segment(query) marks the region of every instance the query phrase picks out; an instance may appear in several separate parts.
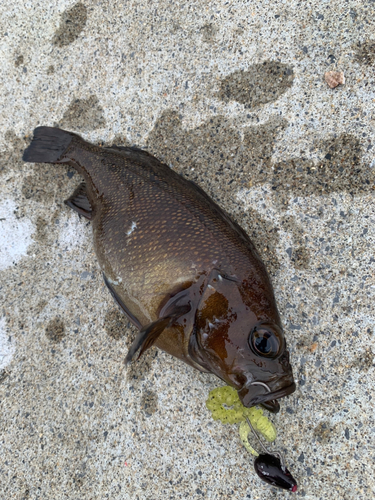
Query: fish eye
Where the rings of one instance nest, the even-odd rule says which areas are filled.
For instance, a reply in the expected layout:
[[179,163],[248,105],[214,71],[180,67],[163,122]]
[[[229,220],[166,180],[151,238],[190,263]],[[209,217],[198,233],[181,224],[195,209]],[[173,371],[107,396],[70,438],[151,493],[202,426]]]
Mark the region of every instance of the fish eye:
[[250,346],[255,353],[261,356],[272,358],[276,357],[279,354],[282,343],[278,335],[270,329],[263,325],[259,325],[254,327],[250,334],[249,341]]

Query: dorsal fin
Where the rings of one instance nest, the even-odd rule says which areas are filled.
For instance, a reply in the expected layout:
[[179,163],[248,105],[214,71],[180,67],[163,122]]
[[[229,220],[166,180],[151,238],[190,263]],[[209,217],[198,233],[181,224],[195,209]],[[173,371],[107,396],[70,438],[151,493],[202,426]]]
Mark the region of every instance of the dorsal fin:
[[92,219],[92,208],[88,198],[87,193],[86,185],[83,181],[77,188],[74,192],[64,203],[68,206],[74,210],[79,214],[90,220]]

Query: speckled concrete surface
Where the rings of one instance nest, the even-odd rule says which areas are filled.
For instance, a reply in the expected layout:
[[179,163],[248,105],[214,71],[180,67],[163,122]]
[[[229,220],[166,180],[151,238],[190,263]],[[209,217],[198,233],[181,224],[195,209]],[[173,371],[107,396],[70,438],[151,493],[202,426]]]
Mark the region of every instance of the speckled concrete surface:
[[[208,391],[221,383],[213,376],[201,374],[154,348],[125,373],[122,364],[134,331],[116,308],[104,286],[93,250],[90,225],[62,204],[81,180],[69,168],[23,163],[20,157],[36,125],[59,125],[81,133],[88,140],[99,143],[134,144],[147,149],[185,176],[196,181],[250,233],[270,271],[289,343],[298,390],[281,403],[281,412],[272,418],[279,431],[277,445],[285,450],[289,466],[300,483],[297,498],[338,500],[375,498],[373,472],[375,464],[374,368],[375,222],[374,193],[375,1],[288,1],[126,1],[40,2],[3,0],[0,5],[1,86],[0,91],[0,186],[0,288],[0,499],[227,499],[273,499],[290,495],[267,486],[255,477],[248,454],[240,444],[236,427],[212,422],[204,404]],[[325,71],[344,71],[346,84],[331,90],[323,79]]]

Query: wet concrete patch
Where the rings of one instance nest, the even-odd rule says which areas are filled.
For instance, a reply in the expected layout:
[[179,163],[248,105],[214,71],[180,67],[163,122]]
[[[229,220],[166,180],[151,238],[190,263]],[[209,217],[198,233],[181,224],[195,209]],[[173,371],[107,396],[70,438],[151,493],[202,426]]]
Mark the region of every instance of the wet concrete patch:
[[184,176],[197,182],[215,198],[220,200],[223,190],[219,188],[229,184],[234,190],[238,187],[250,187],[267,181],[270,173],[271,159],[277,137],[287,125],[286,121],[278,117],[274,117],[265,123],[258,126],[249,126],[241,130],[232,121],[221,116],[212,118],[191,131],[183,129],[180,119],[177,113],[173,111],[167,111],[162,115],[149,135],[147,143],[150,150]]
[[321,195],[345,191],[353,195],[374,191],[375,173],[366,165],[362,163],[363,148],[358,138],[349,134],[342,134],[327,140],[319,141],[316,145],[316,150],[322,153],[322,161],[316,162],[303,158],[292,159],[275,164],[270,179],[275,194],[281,205],[286,203],[291,194],[298,196]]
[[59,125],[61,128],[72,129],[78,131],[94,130],[105,126],[106,122],[103,109],[100,105],[97,96],[93,95],[85,99],[76,99],[73,101],[65,112]]
[[40,169],[36,169],[35,175],[27,176],[24,180],[22,187],[22,193],[25,199],[32,199],[38,202],[47,202],[53,198],[53,192],[49,191],[44,184],[40,182],[40,177],[38,174]]
[[47,220],[40,216],[38,216],[36,223],[36,233],[33,234],[34,239],[40,243],[45,244],[48,240],[48,230],[49,224]]
[[310,253],[307,248],[304,247],[304,246],[301,246],[291,249],[290,258],[293,265],[296,269],[306,269],[309,267],[310,259]]
[[116,147],[120,148],[125,147],[132,147],[132,144],[128,141],[126,137],[120,135],[116,135],[113,140],[109,141],[111,142],[105,143],[102,145],[105,147],[112,147],[116,148]]
[[250,208],[246,211],[247,219],[251,223],[243,227],[244,228],[261,255],[263,260],[264,261],[269,272],[273,275],[280,267],[280,263],[277,254],[278,254],[277,247],[280,241],[279,232],[279,228],[274,225],[268,220],[262,217],[256,210]]
[[219,97],[225,101],[235,100],[242,104],[247,108],[254,108],[276,100],[292,86],[294,78],[293,67],[276,61],[266,61],[260,64],[254,64],[247,70],[238,70],[227,76],[221,83]]
[[[148,148],[164,161],[172,166],[180,173],[187,177],[205,184],[205,188],[212,192],[211,185],[218,187],[225,185],[244,187],[266,182],[270,173],[271,159],[277,137],[287,127],[287,121],[275,116],[265,123],[257,126],[250,125],[241,130],[234,122],[222,116],[214,117],[192,130],[183,129],[179,115],[174,111],[167,111],[161,115],[154,128],[150,133],[147,142]],[[216,193],[221,190],[214,189]]]
[[61,319],[56,317],[47,324],[45,331],[46,336],[50,341],[55,342],[61,342],[65,335],[65,328],[64,323]]
[[216,34],[217,34],[218,30],[216,26],[212,23],[206,23],[200,30],[200,32],[202,36],[202,40],[207,43],[211,43],[214,42]]
[[314,428],[314,436],[316,440],[320,443],[329,443],[332,439],[337,437],[337,425],[333,426],[331,426],[329,422],[324,421],[320,423]]
[[24,61],[24,59],[23,55],[20,55],[16,58],[15,63],[15,67],[19,67],[19,66],[23,65]]
[[142,393],[140,404],[142,410],[146,417],[150,417],[153,414],[158,410],[158,397],[156,393],[154,391],[146,389]]
[[129,328],[129,321],[126,317],[120,310],[116,309],[112,309],[106,313],[104,321],[104,327],[108,335],[112,338],[116,340],[120,340],[126,333]]
[[47,205],[57,204],[61,208],[63,205],[63,200],[55,196],[57,191],[60,193],[67,181],[66,178],[65,168],[61,166],[56,167],[56,166],[49,164],[27,164],[31,174],[25,176],[21,189],[22,194],[25,199],[40,203]]
[[310,253],[308,249],[304,246],[305,241],[304,240],[305,237],[303,228],[298,224],[293,216],[286,216],[282,218],[281,223],[283,230],[289,233],[293,236],[293,246],[286,249],[287,254],[288,254],[292,264],[297,269],[306,269],[309,267],[310,257]]
[[[16,175],[22,174],[17,189],[21,189],[20,190],[24,199],[50,205],[54,198],[55,194],[58,190],[62,190],[67,181],[66,178],[65,167],[61,166],[57,167],[47,164],[32,164],[23,162],[22,157],[24,151],[31,141],[31,137],[17,137],[13,130],[9,130],[5,135],[7,146],[0,156],[0,175],[6,176],[9,172],[13,171]],[[17,211],[16,217],[29,216],[28,206],[22,203]],[[59,206],[59,200],[55,201]]]
[[59,27],[55,33],[52,42],[55,46],[61,47],[69,45],[77,39],[87,23],[87,9],[85,5],[79,2],[62,14]]
[[[159,352],[157,348],[153,346],[142,354],[142,356],[137,360],[128,365],[126,371],[126,378],[129,384],[130,384],[134,391],[139,391],[143,388],[145,381],[149,379],[149,374],[152,369],[152,365],[155,358],[158,356]],[[127,341],[127,348],[129,348],[133,339],[135,338],[135,334],[132,338]],[[134,332],[139,331],[134,328]]]
[[23,152],[27,145],[26,139],[18,137],[13,130],[8,130],[5,134],[5,141],[7,145],[6,149],[1,152],[0,159],[0,175],[4,174],[6,175],[9,171],[22,169],[24,163],[22,159]]
[[2,383],[10,374],[10,372],[5,369],[1,369],[0,372],[0,383]]
[[375,40],[367,40],[364,42],[360,42],[354,47],[355,51],[355,59],[360,63],[369,66],[375,65]]
[[43,299],[39,301],[33,309],[33,313],[36,315],[38,315],[41,313],[48,303],[46,300]]
[[359,356],[357,357],[356,361],[352,364],[352,368],[356,369],[359,371],[364,371],[366,372],[375,365],[375,355],[369,347],[368,349]]

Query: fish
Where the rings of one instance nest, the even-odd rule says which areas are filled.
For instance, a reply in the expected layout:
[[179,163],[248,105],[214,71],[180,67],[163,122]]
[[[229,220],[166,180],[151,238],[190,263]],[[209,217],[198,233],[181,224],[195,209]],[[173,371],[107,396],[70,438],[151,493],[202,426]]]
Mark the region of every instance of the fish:
[[83,177],[83,181],[66,201],[66,205],[91,222],[95,252],[108,290],[130,322],[139,330],[126,355],[125,364],[137,359],[148,349],[154,345],[200,371],[212,373],[236,390],[243,405],[249,407],[259,404],[271,412],[280,411],[279,399],[293,393],[296,388],[284,333],[269,275],[254,245],[244,230],[195,183],[181,176],[146,151],[131,147],[103,147],[87,142],[77,134],[54,127],[39,126],[35,129],[31,143],[24,151],[23,161],[71,166]]

